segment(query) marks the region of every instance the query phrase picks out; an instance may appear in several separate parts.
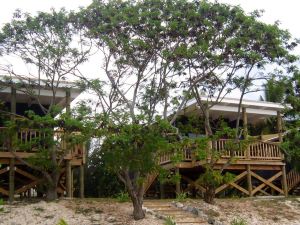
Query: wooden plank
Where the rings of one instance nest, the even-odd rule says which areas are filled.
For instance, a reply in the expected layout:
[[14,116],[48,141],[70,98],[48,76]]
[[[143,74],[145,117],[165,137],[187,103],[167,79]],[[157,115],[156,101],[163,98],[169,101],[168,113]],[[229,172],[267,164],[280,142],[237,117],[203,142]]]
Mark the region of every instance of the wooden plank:
[[190,184],[201,191],[203,192],[206,190],[200,185],[196,184],[196,182],[189,178],[183,175],[181,175],[181,177],[184,181],[185,180]]
[[16,172],[32,180],[38,180],[38,178],[25,171],[18,168],[16,168],[15,172]]
[[5,189],[0,187],[0,193],[2,193],[4,195],[9,196],[9,191],[8,191]]
[[19,194],[26,191],[27,190],[31,189],[32,188],[42,181],[44,179],[38,179],[40,180],[36,180],[32,182],[31,183],[24,186],[20,188],[15,191],[16,194]]
[[231,186],[232,186],[241,191],[242,192],[243,192],[247,195],[249,195],[249,191],[248,191],[242,187],[238,185],[237,184],[232,182],[233,183],[229,183],[230,185]]
[[282,194],[284,194],[283,190],[282,190],[274,185],[274,184],[270,183],[282,175],[282,171],[279,172],[272,177],[267,180],[263,178],[255,173],[251,171],[251,175],[259,180],[263,182],[262,184],[257,187],[253,190],[253,195],[258,191],[260,190],[267,185],[274,189],[275,190]]
[[218,188],[217,188],[215,192],[216,194],[222,191],[228,187],[233,183],[234,183],[239,180],[243,178],[243,177],[247,175],[247,171],[245,171],[243,172],[237,176],[235,178],[233,181],[227,184],[224,184]]
[[5,167],[7,168],[4,168],[0,170],[0,174],[1,174],[5,173],[9,171],[9,167]]

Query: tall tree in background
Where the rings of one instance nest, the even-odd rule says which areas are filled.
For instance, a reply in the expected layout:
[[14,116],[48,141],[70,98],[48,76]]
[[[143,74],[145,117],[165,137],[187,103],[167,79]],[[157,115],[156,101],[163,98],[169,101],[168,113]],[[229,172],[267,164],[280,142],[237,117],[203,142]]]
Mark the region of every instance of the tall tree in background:
[[[85,132],[89,126],[85,126],[83,122],[86,111],[81,109],[76,113],[82,121],[71,117],[72,112],[68,111],[57,118],[62,109],[58,107],[57,92],[63,81],[72,79],[70,74],[75,72],[81,64],[87,60],[90,46],[85,46],[80,35],[80,30],[75,29],[69,18],[68,13],[64,10],[56,11],[52,10],[50,13],[40,12],[35,16],[19,11],[15,12],[13,20],[9,23],[5,24],[0,34],[0,51],[3,58],[8,56],[22,61],[27,66],[32,68],[28,74],[20,74],[14,64],[2,64],[0,70],[6,74],[5,80],[0,80],[0,85],[5,85],[9,84],[17,90],[23,92],[32,98],[35,103],[39,105],[43,115],[36,115],[32,112],[28,112],[27,116],[21,118],[14,121],[10,124],[11,131],[15,132],[24,127],[37,129],[43,138],[35,140],[36,143],[24,146],[20,145],[17,147],[24,150],[37,149],[35,156],[29,160],[17,159],[30,167],[40,172],[43,176],[47,184],[47,199],[52,200],[57,198],[57,194],[56,190],[63,162],[64,157],[72,146],[77,143],[82,142],[86,139]],[[47,88],[51,94],[50,104],[46,106],[41,103],[41,90]],[[54,128],[57,128],[64,133],[54,138],[55,133]],[[66,140],[70,143],[66,147],[62,147],[61,141]],[[72,131],[82,131],[81,135],[73,135]]]

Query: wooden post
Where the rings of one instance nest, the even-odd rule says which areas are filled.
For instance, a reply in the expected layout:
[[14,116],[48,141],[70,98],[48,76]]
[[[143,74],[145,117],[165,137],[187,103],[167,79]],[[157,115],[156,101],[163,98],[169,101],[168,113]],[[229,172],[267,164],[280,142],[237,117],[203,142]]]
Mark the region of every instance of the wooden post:
[[[16,114],[16,89],[12,87],[11,88],[11,113]],[[12,115],[13,117],[15,116],[13,115]]]
[[84,198],[84,165],[80,165],[80,198]]
[[248,188],[249,196],[252,197],[252,185],[251,172],[251,168],[249,164],[247,164],[246,168],[247,166],[247,180]]
[[[12,157],[9,161],[9,201],[11,204],[14,200],[15,184],[15,159],[13,158]],[[11,120],[15,120],[16,108],[16,89],[12,87],[11,88],[11,114],[12,112]],[[10,144],[10,151],[15,151],[13,144],[15,139],[16,135],[14,135],[11,137]]]
[[9,164],[9,201],[11,204],[14,200],[15,183],[15,159],[10,159]]
[[282,167],[282,185],[284,194],[287,198],[288,194],[288,188],[287,184],[286,169],[284,164]]
[[70,89],[67,89],[66,92],[66,113],[70,115],[70,105],[71,101],[70,96],[71,98],[70,94],[71,96]]
[[[176,184],[176,194],[180,194],[181,193],[180,182],[181,181],[177,181]],[[180,174],[179,168],[177,166],[176,170],[176,174]]]
[[244,106],[242,109],[243,126],[243,133],[244,139],[247,139],[248,135],[248,121],[246,109]]
[[165,190],[164,185],[161,181],[159,186],[160,188],[160,198],[163,199],[165,198]]
[[282,119],[280,111],[277,111],[277,127],[279,142],[282,142],[283,140],[282,132],[283,130],[282,123]]
[[70,198],[72,197],[72,171],[71,167],[70,160],[67,160],[66,163],[66,187],[67,197]]
[[74,195],[74,168],[71,167],[71,198],[75,197],[74,196],[73,193]]

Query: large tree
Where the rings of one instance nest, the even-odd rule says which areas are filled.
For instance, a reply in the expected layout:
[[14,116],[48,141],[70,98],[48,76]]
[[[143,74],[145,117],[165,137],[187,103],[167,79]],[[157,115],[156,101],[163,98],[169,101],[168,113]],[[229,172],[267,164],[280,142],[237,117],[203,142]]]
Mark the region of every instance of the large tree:
[[[241,8],[223,4],[204,1],[195,1],[191,2],[184,0],[173,1],[161,0],[147,0],[143,1],[111,1],[107,2],[95,1],[75,17],[86,30],[86,35],[95,43],[102,56],[103,63],[101,69],[107,78],[100,77],[92,81],[85,79],[98,95],[98,105],[107,121],[103,126],[108,128],[112,125],[121,127],[108,130],[105,144],[110,146],[111,154],[118,153],[119,143],[133,155],[144,154],[143,150],[133,146],[127,145],[138,141],[129,139],[129,134],[134,127],[142,133],[141,127],[147,125],[146,129],[150,129],[157,115],[173,124],[180,111],[191,97],[195,97],[204,115],[206,131],[211,139],[214,135],[210,128],[209,109],[234,89],[240,89],[242,93],[241,102],[245,94],[250,91],[250,87],[255,77],[252,73],[255,68],[261,68],[268,63],[288,63],[296,60],[289,52],[295,45],[290,39],[289,33],[278,28],[277,24],[267,25],[258,21],[258,11],[248,16]],[[144,217],[142,210],[142,184],[141,180],[146,179],[145,171],[139,166],[132,168],[129,163],[127,167],[117,167],[120,179],[124,182],[134,203],[134,218],[139,219]],[[175,109],[174,115],[168,117],[166,112],[171,109]],[[239,118],[238,120],[235,139],[239,137]],[[201,98],[201,91],[209,98]],[[218,96],[216,101],[211,100],[213,96]],[[122,154],[115,155],[127,160]]]
[[[57,194],[56,190],[64,159],[73,145],[85,139],[84,133],[81,135],[73,135],[72,131],[84,131],[86,128],[83,123],[85,110],[80,110],[79,116],[82,121],[72,117],[72,112],[68,110],[58,118],[57,115],[63,111],[58,105],[57,96],[58,91],[63,85],[63,81],[75,79],[70,75],[78,71],[78,66],[86,61],[90,50],[90,46],[85,45],[80,34],[80,30],[75,28],[68,14],[65,10],[56,11],[52,10],[50,13],[40,12],[35,16],[20,11],[16,11],[11,22],[4,25],[0,34],[0,52],[3,58],[7,58],[12,59],[12,63],[6,63],[1,65],[1,71],[7,75],[0,81],[0,85],[7,86],[8,84],[17,90],[23,92],[31,98],[34,103],[38,105],[42,113],[39,116],[30,111],[23,118],[17,115],[13,115],[16,119],[11,121],[10,128],[14,132],[27,126],[38,130],[42,137],[30,145],[24,146],[17,144],[19,149],[30,150],[29,148],[35,148],[37,152],[35,156],[29,160],[19,159],[25,164],[40,172],[46,180],[47,186],[47,199],[52,200],[57,198]],[[20,60],[27,66],[31,68],[28,74],[20,73],[13,60]],[[50,100],[47,105],[41,103],[41,91],[46,88],[51,94]],[[62,133],[54,137],[56,133],[54,129],[59,129]],[[63,147],[61,141],[69,141],[68,145]],[[71,88],[66,85],[66,89]]]

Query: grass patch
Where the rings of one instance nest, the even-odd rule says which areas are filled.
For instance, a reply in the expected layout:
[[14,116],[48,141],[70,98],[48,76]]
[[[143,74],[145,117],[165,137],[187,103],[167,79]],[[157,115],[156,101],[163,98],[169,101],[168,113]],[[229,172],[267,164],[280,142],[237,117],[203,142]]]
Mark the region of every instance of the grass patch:
[[179,193],[178,194],[177,192],[175,201],[180,202],[185,202],[187,199],[187,193],[183,192]]
[[116,198],[118,202],[122,203],[125,202],[129,202],[130,200],[129,194],[126,192],[119,192],[121,193],[117,194]]
[[40,207],[34,207],[33,209],[40,212],[44,212],[46,210],[44,208]]
[[246,220],[242,218],[236,218],[231,221],[230,225],[247,225],[248,224]]
[[0,212],[4,212],[4,207],[3,206],[4,204],[4,200],[2,199],[0,199]]
[[171,217],[167,217],[165,220],[164,225],[176,225],[176,224]]

